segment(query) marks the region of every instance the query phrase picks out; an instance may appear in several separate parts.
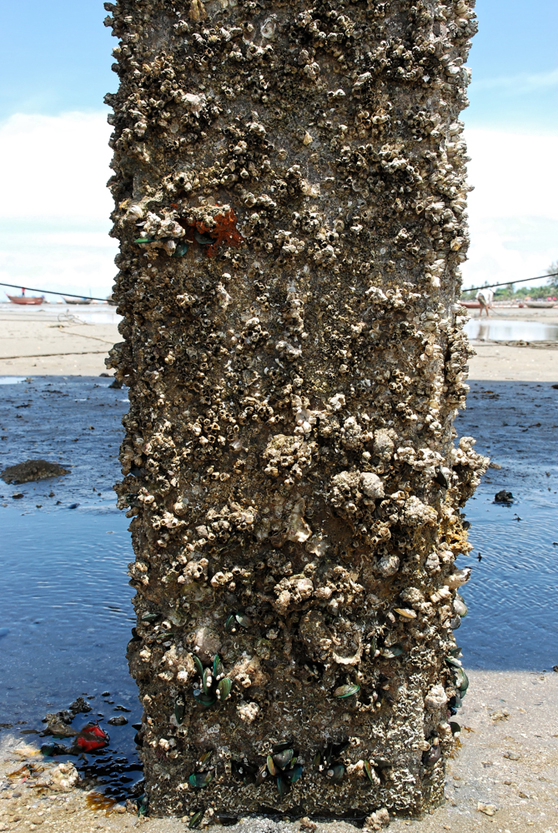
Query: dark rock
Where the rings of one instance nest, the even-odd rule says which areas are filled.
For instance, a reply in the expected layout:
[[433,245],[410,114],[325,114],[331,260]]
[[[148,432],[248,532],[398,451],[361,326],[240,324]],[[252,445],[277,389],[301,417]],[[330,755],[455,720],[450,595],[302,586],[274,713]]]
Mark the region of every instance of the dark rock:
[[82,697],[78,697],[74,702],[70,704],[69,708],[71,712],[75,714],[82,713],[86,713],[91,712],[92,708],[86,700]]
[[18,484],[60,476],[68,474],[69,470],[58,464],[43,460],[30,460],[8,467],[3,471],[1,476],[4,481],[9,484]]
[[506,505],[512,505],[514,498],[513,494],[510,492],[505,490],[501,490],[495,495],[494,499],[494,503]]
[[118,715],[120,716],[113,717],[111,718],[107,721],[109,725],[119,726],[126,725],[128,722],[127,718],[122,715]]

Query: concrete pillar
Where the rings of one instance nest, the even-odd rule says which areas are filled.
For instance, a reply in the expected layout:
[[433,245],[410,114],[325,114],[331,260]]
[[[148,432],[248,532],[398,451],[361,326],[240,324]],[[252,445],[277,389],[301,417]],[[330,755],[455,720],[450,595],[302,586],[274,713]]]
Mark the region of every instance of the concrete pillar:
[[466,688],[453,633],[465,608],[455,592],[468,575],[455,569],[454,558],[469,549],[459,509],[477,484],[484,463],[466,438],[454,449],[453,417],[464,402],[468,345],[462,330],[459,265],[467,252],[465,152],[459,113],[466,103],[468,41],[476,27],[472,0],[260,0],[120,0],[104,4],[119,44],[115,50],[120,88],[108,101],[113,107],[114,234],[121,241],[116,288],[124,340],[112,353],[112,365],[131,391],[118,495],[129,511],[136,560],[130,569],[138,619],[128,656],[145,711],[142,754],[152,814],[166,813],[234,816],[254,812],[365,816],[384,807],[391,813],[418,813],[443,799],[444,759],[453,746],[449,716]]

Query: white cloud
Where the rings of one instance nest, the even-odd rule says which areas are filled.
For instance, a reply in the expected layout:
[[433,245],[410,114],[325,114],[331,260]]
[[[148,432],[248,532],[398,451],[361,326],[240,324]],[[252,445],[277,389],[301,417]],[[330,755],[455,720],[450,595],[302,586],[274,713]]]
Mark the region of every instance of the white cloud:
[[17,114],[0,124],[0,157],[5,161],[0,170],[0,277],[0,282],[25,284],[42,288],[106,295],[110,291],[116,270],[113,262],[117,249],[116,241],[108,236],[112,198],[105,185],[111,173],[109,166],[111,151],[108,145],[110,130],[104,113],[71,112],[56,116]]
[[57,116],[15,114],[0,125],[0,156],[4,161],[0,173],[0,190],[3,196],[0,206],[0,217],[101,218],[107,219],[112,207],[112,199],[105,185],[111,173],[109,167],[111,151],[108,145],[110,130],[103,113],[91,113],[70,112]]
[[558,136],[474,129],[466,130],[469,155],[469,182],[476,188],[469,196],[469,213],[471,240],[469,260],[463,267],[464,285],[513,280],[543,274],[550,262],[558,257],[558,168],[555,161],[558,156]]

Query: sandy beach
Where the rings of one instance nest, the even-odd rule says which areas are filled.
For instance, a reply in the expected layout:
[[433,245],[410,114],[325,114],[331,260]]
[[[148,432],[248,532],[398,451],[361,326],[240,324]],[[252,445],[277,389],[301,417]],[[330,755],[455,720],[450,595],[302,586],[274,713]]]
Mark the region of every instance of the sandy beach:
[[[394,820],[389,829],[395,833],[411,830],[420,833],[488,831],[492,833],[558,833],[558,675],[550,667],[533,671],[471,671],[469,693],[459,717],[462,730],[456,752],[448,767],[445,804],[421,820]],[[87,792],[71,784],[71,773],[60,772],[57,762],[41,758],[36,740],[26,743],[15,727],[0,731],[0,832],[44,830],[66,833],[143,828],[148,833],[173,833],[187,829],[189,819],[143,819],[121,807],[92,807]],[[114,309],[105,307],[79,309],[54,305],[22,310],[0,303],[0,376],[98,376],[106,371],[104,360],[111,345],[120,340]],[[470,379],[480,381],[536,382],[548,386],[558,384],[558,341],[528,342],[519,340],[473,342],[477,354],[470,362]],[[275,822],[268,819],[249,819],[232,828],[239,833],[310,833],[348,833],[356,829],[347,823]],[[558,326],[558,308],[549,310],[495,309],[493,320],[522,321]],[[556,448],[549,449],[550,462],[555,466]]]

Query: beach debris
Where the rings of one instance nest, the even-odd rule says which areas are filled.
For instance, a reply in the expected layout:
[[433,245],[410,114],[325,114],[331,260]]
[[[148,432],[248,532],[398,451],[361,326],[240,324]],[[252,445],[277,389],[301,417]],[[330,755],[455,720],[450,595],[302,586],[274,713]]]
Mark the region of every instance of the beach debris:
[[497,710],[491,713],[490,716],[493,722],[503,722],[508,720],[511,714],[505,709],[501,710]]
[[502,490],[495,494],[494,503],[510,506],[514,502],[514,497],[512,493],[506,490]]
[[[89,704],[80,696],[71,705],[69,710],[61,710],[55,713],[47,713],[44,720],[47,725],[42,735],[51,735],[55,738],[72,738],[72,746],[67,748],[54,743],[44,744],[41,748],[42,753],[49,756],[57,754],[77,754],[94,751],[103,748],[109,744],[110,737],[99,725],[97,721],[90,721],[78,731],[70,725],[78,713],[85,713],[91,710]],[[120,715],[116,720],[123,719],[127,724],[127,719]]]
[[43,734],[50,734],[56,737],[61,737],[65,738],[77,736],[78,732],[70,726],[74,716],[70,711],[64,710],[54,713],[47,713],[44,720],[47,726]]
[[77,747],[78,752],[89,752],[96,751],[103,748],[108,745],[110,738],[108,734],[95,722],[90,722],[81,729],[74,742],[73,747]]
[[58,765],[49,773],[48,780],[49,787],[57,791],[68,792],[79,783],[80,779],[77,769],[72,762],[65,762]]
[[495,805],[489,804],[485,804],[481,802],[477,802],[477,810],[488,816],[494,816],[498,809]]
[[42,744],[40,748],[40,753],[46,757],[52,757],[56,755],[65,755],[69,753],[68,747],[67,747],[62,744],[52,742],[50,743]]
[[0,476],[8,484],[18,484],[46,479],[65,475],[69,473],[69,469],[65,468],[61,465],[40,459],[35,460],[28,460],[18,464],[5,468]]

